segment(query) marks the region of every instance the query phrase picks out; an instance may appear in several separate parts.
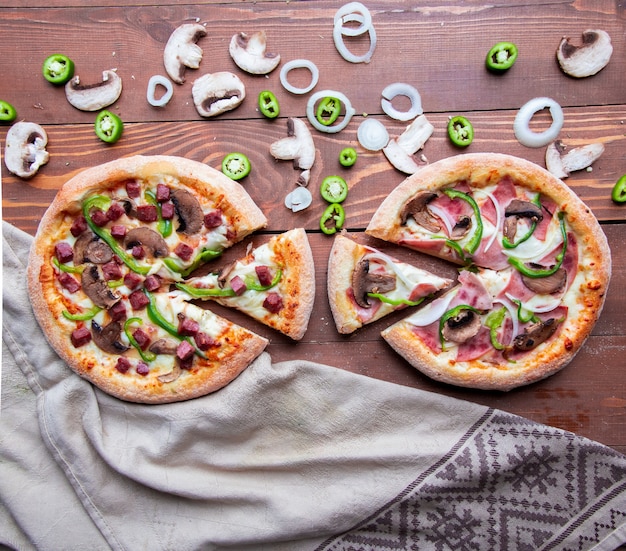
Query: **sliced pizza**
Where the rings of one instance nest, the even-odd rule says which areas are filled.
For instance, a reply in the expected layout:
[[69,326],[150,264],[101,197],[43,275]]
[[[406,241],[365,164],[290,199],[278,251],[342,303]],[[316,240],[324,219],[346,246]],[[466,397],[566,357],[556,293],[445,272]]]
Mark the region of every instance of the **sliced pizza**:
[[206,275],[191,278],[182,283],[178,283],[177,287],[188,294],[190,298],[215,301],[225,306],[232,307],[296,340],[301,339],[306,332],[315,297],[315,278],[313,256],[305,230],[300,227],[274,236],[267,242],[253,249],[244,257]]
[[343,234],[337,234],[330,253],[327,277],[328,299],[338,332],[348,334],[397,310],[418,305],[426,298],[451,285],[452,280],[438,276],[392,257],[375,248],[357,243]]

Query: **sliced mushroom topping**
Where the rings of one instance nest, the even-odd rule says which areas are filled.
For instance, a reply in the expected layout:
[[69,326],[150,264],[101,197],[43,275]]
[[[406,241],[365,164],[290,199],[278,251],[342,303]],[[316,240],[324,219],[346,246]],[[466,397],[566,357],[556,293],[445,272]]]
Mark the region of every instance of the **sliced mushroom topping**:
[[27,179],[35,175],[40,167],[48,162],[49,158],[49,153],[45,150],[48,140],[47,133],[40,125],[29,122],[16,122],[9,129],[6,136],[5,155],[5,163],[8,170],[19,177]]
[[578,78],[588,77],[597,73],[608,64],[613,51],[610,36],[604,30],[585,30],[582,35],[582,44],[579,46],[575,46],[570,42],[570,38],[566,37],[562,39],[557,50],[557,58],[562,70],[569,75]]
[[100,273],[96,264],[89,264],[83,271],[81,275],[81,284],[84,291],[96,306],[105,309],[109,309],[121,299],[121,296],[113,292],[104,279],[100,277]]
[[174,381],[181,375],[182,371],[180,365],[176,362],[173,367],[172,371],[168,373],[161,375],[157,377],[160,382],[165,383],[169,383]]
[[192,87],[192,94],[195,106],[199,114],[204,117],[212,117],[234,109],[242,103],[246,96],[245,87],[243,83],[236,74],[223,71],[210,74],[206,74],[195,81]]
[[416,223],[432,232],[436,232],[440,230],[441,226],[428,210],[427,205],[437,197],[437,193],[424,191],[417,194],[417,195],[406,202],[401,211],[400,216],[402,225],[406,224],[408,218],[412,216]]
[[90,242],[84,251],[83,261],[90,262],[96,264],[104,264],[111,261],[113,258],[113,252],[109,245],[99,239]]
[[266,52],[267,41],[265,31],[259,31],[249,35],[243,32],[237,33],[232,37],[229,48],[229,53],[239,68],[251,74],[267,74],[274,70],[280,62],[280,55]]
[[217,271],[218,275],[218,284],[220,288],[223,288],[227,281],[229,275],[232,271],[238,261],[234,261],[221,268]]
[[522,276],[522,280],[525,286],[532,291],[539,294],[553,294],[562,291],[566,284],[567,280],[567,271],[563,268],[559,268],[555,273],[549,276],[538,278],[531,278],[526,276]]
[[120,323],[116,321],[112,321],[103,327],[95,321],[93,319],[91,324],[92,330],[92,337],[94,342],[99,348],[105,352],[113,354],[120,354],[126,351],[129,347],[125,345],[119,340],[120,338],[122,328]]
[[172,355],[176,354],[176,352],[179,342],[173,339],[165,338],[161,338],[154,341],[150,346],[148,350],[156,354],[161,354]]
[[601,156],[605,149],[604,144],[597,142],[570,149],[561,141],[557,140],[548,146],[546,150],[546,167],[555,177],[563,179],[569,176],[571,172],[577,171],[587,168]]
[[153,230],[147,227],[137,227],[128,231],[124,237],[124,247],[127,249],[137,246],[142,246],[147,253],[156,258],[161,258],[169,255],[169,248],[162,236]]
[[295,169],[300,169],[306,171],[312,167],[315,159],[315,146],[310,131],[304,122],[300,119],[291,117],[287,119],[287,137],[273,142],[270,147],[270,152],[273,157],[279,160],[293,160],[293,165]]
[[97,111],[112,104],[120,97],[122,90],[122,80],[116,72],[112,70],[105,70],[102,74],[102,81],[97,83],[81,85],[79,76],[73,77],[65,86],[65,91],[68,102],[77,109],[84,111]]
[[202,208],[199,202],[190,192],[180,189],[171,191],[171,199],[175,206],[179,221],[178,232],[192,235],[200,231],[203,225],[204,215]]
[[383,293],[388,292],[396,288],[396,275],[369,273],[369,260],[365,259],[361,259],[357,264],[352,275],[352,288],[356,303],[363,308],[370,308],[367,293]]
[[557,324],[555,318],[551,318],[542,322],[538,322],[530,326],[521,334],[516,336],[513,344],[515,349],[522,351],[532,350],[551,337],[555,332],[557,328]]
[[512,242],[517,232],[517,220],[520,218],[526,218],[533,222],[538,222],[542,220],[543,216],[541,207],[531,202],[517,199],[513,199],[508,205],[505,210],[505,218],[503,228],[503,235]]
[[85,256],[85,252],[88,246],[94,241],[99,238],[93,233],[89,231],[85,231],[77,238],[73,246],[73,261],[75,265],[79,265],[84,263],[86,261]]
[[203,55],[203,50],[195,43],[201,38],[207,35],[206,29],[203,25],[188,23],[180,26],[172,32],[164,49],[164,64],[166,71],[171,79],[178,84],[182,84],[185,80],[185,68],[198,69]]
[[452,230],[451,239],[456,240],[462,239],[469,231],[471,227],[471,218],[466,215],[461,215]]
[[472,310],[466,309],[461,309],[459,313],[447,319],[442,328],[442,335],[444,339],[450,342],[463,343],[475,336],[479,331],[482,325],[480,317],[477,313]]

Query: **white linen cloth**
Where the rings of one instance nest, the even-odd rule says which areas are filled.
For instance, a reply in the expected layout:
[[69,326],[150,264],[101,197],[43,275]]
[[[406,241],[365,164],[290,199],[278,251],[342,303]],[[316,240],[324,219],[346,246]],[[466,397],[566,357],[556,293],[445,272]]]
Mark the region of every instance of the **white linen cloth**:
[[113,399],[73,373],[50,348],[34,318],[26,292],[24,273],[31,237],[4,222],[3,263],[3,357],[0,432],[0,546],[22,550],[192,550],[235,549],[310,550],[371,549],[512,550],[533,549],[612,550],[626,540],[626,458],[610,448],[566,432],[479,405],[384,382],[303,360],[274,364],[265,352],[229,386],[211,395],[178,404],[140,405]]

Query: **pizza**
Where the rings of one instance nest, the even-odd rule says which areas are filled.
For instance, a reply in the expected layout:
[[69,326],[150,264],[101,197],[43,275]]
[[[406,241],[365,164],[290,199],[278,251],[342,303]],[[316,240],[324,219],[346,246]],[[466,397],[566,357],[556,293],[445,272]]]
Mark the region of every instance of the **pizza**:
[[590,209],[561,181],[542,168],[528,161],[507,155],[481,153],[455,156],[426,166],[395,188],[380,205],[365,232],[372,236],[459,264],[458,282],[444,294],[382,332],[383,338],[412,365],[434,379],[455,385],[485,389],[507,390],[542,379],[558,371],[571,361],[589,335],[602,310],[611,274],[611,257],[606,238]]
[[453,283],[450,279],[439,276],[401,261],[373,247],[360,244],[343,234],[337,234],[330,252],[327,276],[328,297],[331,310],[338,332],[344,334],[352,333],[364,325],[372,323],[395,311],[420,304],[427,298],[448,287]]
[[251,250],[245,257],[238,259],[216,269],[205,275],[188,279],[185,283],[177,283],[177,287],[189,295],[190,299],[211,300],[226,306],[235,308],[295,340],[300,340],[305,334],[315,299],[315,278],[313,257],[309,242],[304,229],[298,228],[274,236],[267,242]]
[[229,383],[265,349],[268,340],[191,302],[189,295],[176,287],[200,267],[266,224],[266,218],[242,186],[205,164],[178,157],[162,156],[136,156],[113,161],[81,172],[64,184],[41,220],[29,255],[28,290],[36,317],[51,345],[74,371],[108,393],[124,400],[145,403],[163,403],[183,400],[211,393]]

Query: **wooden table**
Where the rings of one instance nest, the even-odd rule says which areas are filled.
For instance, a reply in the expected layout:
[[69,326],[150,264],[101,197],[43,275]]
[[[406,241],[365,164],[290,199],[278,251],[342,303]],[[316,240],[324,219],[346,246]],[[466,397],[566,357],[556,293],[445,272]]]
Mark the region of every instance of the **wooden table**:
[[[172,1],[102,0],[94,6],[67,7],[67,0],[4,0],[0,13],[0,98],[16,106],[19,118],[41,124],[49,135],[50,162],[31,180],[23,181],[2,168],[3,217],[33,235],[40,217],[64,181],[86,167],[135,153],[181,155],[218,168],[225,153],[242,151],[250,158],[254,169],[242,184],[267,215],[270,224],[252,240],[257,244],[271,234],[295,227],[307,228],[317,266],[317,300],[306,337],[298,344],[233,312],[217,310],[271,339],[268,350],[274,361],[303,358],[380,379],[478,402],[578,433],[626,453],[626,206],[612,203],[610,196],[615,181],[626,172],[626,11],[623,2],[602,0],[501,2],[496,5],[481,0],[416,2],[367,1],[379,41],[370,64],[350,64],[341,58],[332,41],[333,17],[339,2],[256,1],[196,2],[189,6]],[[364,115],[380,119],[394,136],[407,124],[391,120],[381,111],[381,90],[388,84],[401,81],[414,85],[421,94],[424,110],[436,129],[423,151],[430,162],[460,153],[447,141],[447,117],[463,113],[473,121],[476,137],[467,152],[507,152],[544,165],[545,148],[529,149],[519,144],[512,130],[517,109],[534,96],[551,96],[563,106],[566,120],[560,137],[571,146],[600,140],[607,149],[591,170],[574,173],[566,181],[595,213],[608,237],[613,256],[613,278],[604,312],[582,351],[566,369],[544,381],[507,393],[473,391],[439,384],[426,378],[397,356],[379,335],[385,326],[405,314],[389,317],[346,338],[337,334],[327,302],[325,284],[327,260],[332,239],[320,233],[318,223],[324,202],[315,192],[324,176],[338,173],[349,181],[346,229],[364,242],[377,244],[362,233],[378,204],[405,176],[393,168],[381,153],[367,152],[358,146],[355,133]],[[333,89],[347,94],[358,113],[345,130],[335,135],[313,132],[317,152],[310,185],[315,197],[311,208],[296,214],[283,207],[284,196],[293,189],[297,173],[289,162],[276,162],[269,153],[269,144],[286,135],[286,117],[304,117],[307,97],[290,94],[280,84],[279,69],[267,76],[251,76],[238,69],[229,56],[228,45],[233,33],[266,30],[270,51],[281,53],[283,63],[293,59],[309,59],[317,65],[320,75],[316,90]],[[123,94],[111,109],[125,120],[124,137],[113,147],[98,141],[93,131],[94,114],[78,111],[67,103],[63,90],[47,83],[40,74],[44,57],[58,51],[71,57],[83,82],[99,81],[102,70],[115,68],[123,80]],[[205,23],[208,33],[199,43],[205,53],[199,71],[188,71],[186,83],[175,86],[174,97],[165,108],[152,108],[146,101],[146,85],[153,74],[164,74],[163,49],[170,34],[181,22]],[[615,51],[608,67],[589,79],[575,80],[560,72],[554,53],[563,35],[577,40],[586,28],[606,29],[612,39]],[[191,96],[192,81],[202,74],[223,70],[236,72],[246,84],[247,97],[239,108],[214,119],[202,119],[195,110]],[[485,71],[484,58],[491,45],[504,39],[518,44],[520,56],[512,71],[497,77]],[[280,118],[271,122],[260,115],[256,102],[259,91],[273,89],[282,105]],[[451,268],[412,252],[390,247],[388,251],[416,264],[444,271]],[[347,145],[358,148],[358,163],[349,170],[338,166],[338,152]],[[290,73],[290,82],[303,87],[309,77],[305,70]],[[368,49],[366,39],[349,43],[355,53]],[[532,122],[538,129],[548,124],[548,116],[540,113]],[[0,126],[2,148],[8,126]]]

